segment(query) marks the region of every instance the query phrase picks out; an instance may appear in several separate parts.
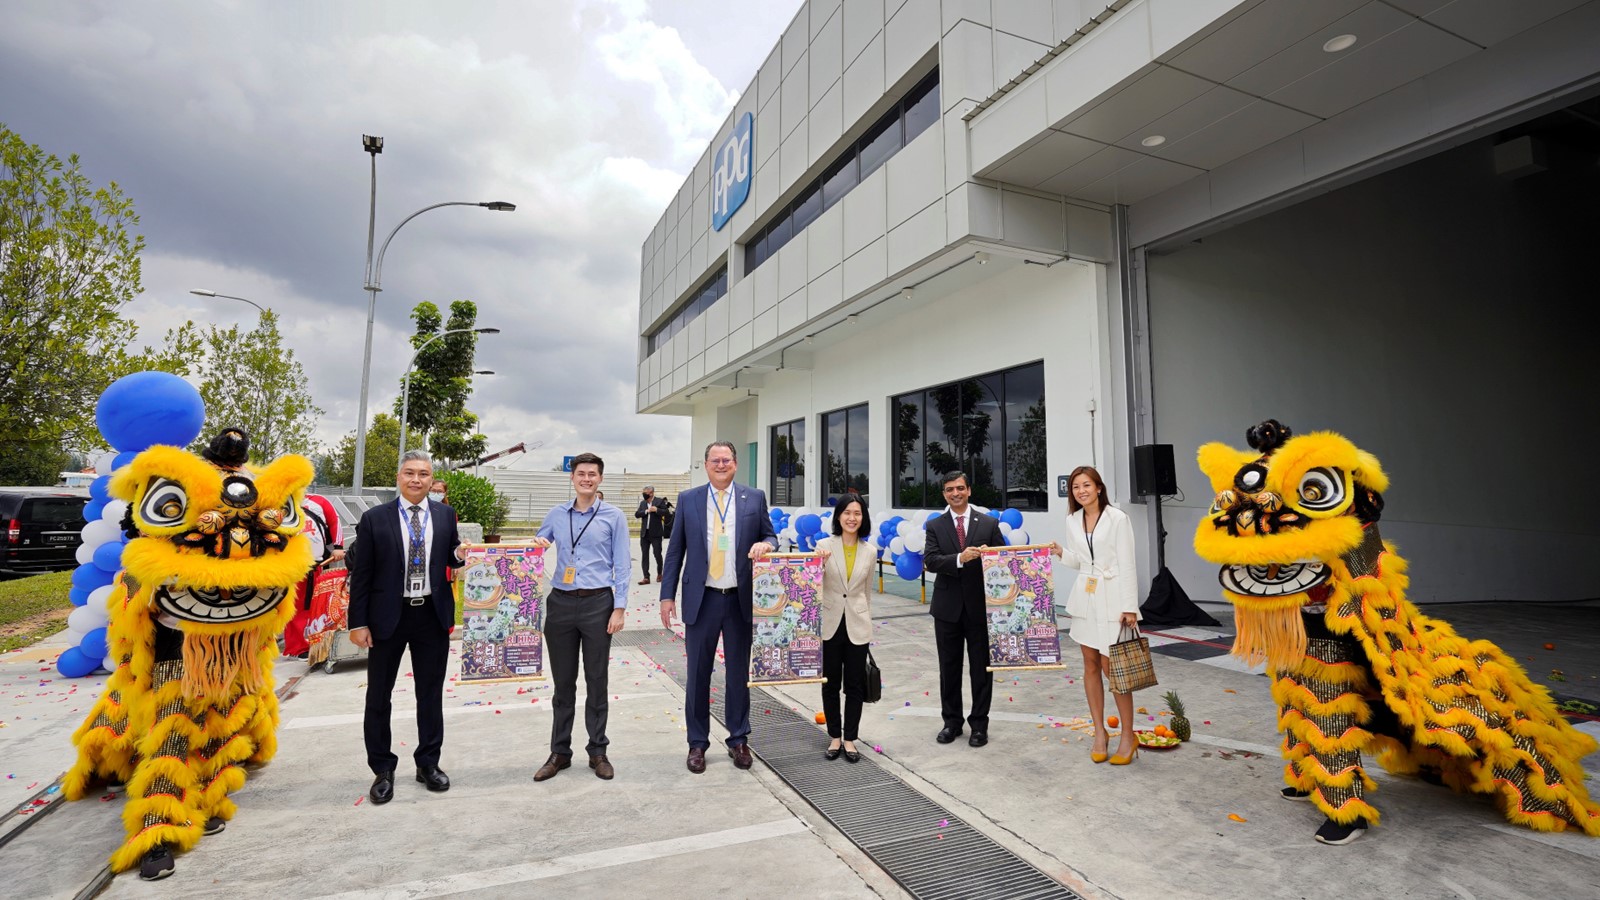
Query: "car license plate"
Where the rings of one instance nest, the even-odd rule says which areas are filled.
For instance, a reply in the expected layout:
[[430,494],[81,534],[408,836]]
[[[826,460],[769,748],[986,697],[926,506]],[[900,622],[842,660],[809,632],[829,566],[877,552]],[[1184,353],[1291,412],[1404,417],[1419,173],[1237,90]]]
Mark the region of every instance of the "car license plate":
[[46,534],[42,536],[44,544],[62,544],[71,543],[78,539],[78,535],[70,533],[61,533],[57,534]]

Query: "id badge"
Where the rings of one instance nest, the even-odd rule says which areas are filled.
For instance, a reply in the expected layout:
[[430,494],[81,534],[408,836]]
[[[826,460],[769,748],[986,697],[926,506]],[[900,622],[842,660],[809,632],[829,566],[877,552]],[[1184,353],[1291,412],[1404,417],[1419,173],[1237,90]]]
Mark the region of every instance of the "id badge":
[[421,592],[425,589],[424,579],[420,576],[409,578],[408,587],[408,593],[415,595]]
[[725,533],[716,536],[715,543],[715,549],[725,552],[731,551],[732,547],[731,542],[731,535]]
[[1096,593],[1098,582],[1098,577],[1091,576],[1086,579],[1085,590],[1086,593],[1092,595]]
[[574,566],[569,566],[564,569],[562,580],[562,584],[570,585],[574,583],[576,571]]

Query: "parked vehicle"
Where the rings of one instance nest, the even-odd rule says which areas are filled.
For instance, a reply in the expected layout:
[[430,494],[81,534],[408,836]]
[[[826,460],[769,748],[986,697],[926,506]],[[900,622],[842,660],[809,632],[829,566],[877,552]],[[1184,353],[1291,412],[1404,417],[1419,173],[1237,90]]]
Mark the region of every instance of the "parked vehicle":
[[0,574],[24,575],[71,569],[77,565],[76,552],[82,541],[81,530],[86,524],[83,511],[89,500],[87,491],[58,488],[0,488],[0,550]]

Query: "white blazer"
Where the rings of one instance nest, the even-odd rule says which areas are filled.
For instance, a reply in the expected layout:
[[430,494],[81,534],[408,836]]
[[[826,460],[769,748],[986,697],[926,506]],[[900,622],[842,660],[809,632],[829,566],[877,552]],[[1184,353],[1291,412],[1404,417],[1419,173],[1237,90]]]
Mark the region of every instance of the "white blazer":
[[[1103,508],[1096,525],[1092,555],[1084,527],[1084,511],[1080,509],[1069,516],[1067,541],[1061,566],[1079,569],[1066,605],[1067,614],[1075,618],[1091,619],[1115,625],[1124,611],[1139,615],[1138,578],[1133,532],[1130,518],[1116,507],[1108,506]],[[1098,578],[1095,593],[1088,593],[1087,586],[1090,578]]]
[[846,578],[844,552],[841,538],[829,537],[817,543],[817,550],[826,550],[830,553],[824,565],[821,635],[824,640],[832,638],[843,620],[851,643],[861,645],[869,644],[873,635],[869,600],[876,559],[876,547],[866,539],[858,539],[854,571]]

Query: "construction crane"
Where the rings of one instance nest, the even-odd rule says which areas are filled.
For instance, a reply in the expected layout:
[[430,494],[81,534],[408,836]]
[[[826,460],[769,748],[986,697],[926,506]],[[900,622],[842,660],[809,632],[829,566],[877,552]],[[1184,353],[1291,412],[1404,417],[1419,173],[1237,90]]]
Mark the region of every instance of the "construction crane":
[[519,453],[526,452],[525,442],[519,442],[518,444],[503,450],[485,456],[478,459],[475,465],[480,466],[493,460],[507,456],[514,453]]

